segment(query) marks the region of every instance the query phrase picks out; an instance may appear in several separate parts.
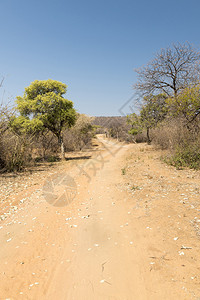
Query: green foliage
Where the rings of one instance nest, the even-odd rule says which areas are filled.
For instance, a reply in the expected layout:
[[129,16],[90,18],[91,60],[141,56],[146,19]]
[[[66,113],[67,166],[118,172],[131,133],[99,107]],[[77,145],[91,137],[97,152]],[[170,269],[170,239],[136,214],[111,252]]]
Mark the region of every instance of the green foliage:
[[136,135],[139,133],[143,132],[142,131],[143,126],[142,125],[140,116],[136,115],[138,114],[133,113],[133,114],[127,116],[127,123],[131,125],[131,129],[129,130],[129,134],[131,134],[135,136]]
[[45,80],[41,81],[35,80],[29,87],[25,88],[25,92],[23,97],[17,97],[16,104],[17,102],[17,110],[20,112],[21,116],[15,119],[15,125],[20,127],[27,131],[36,130],[41,130],[42,127],[48,129],[54,133],[58,137],[64,128],[74,125],[76,118],[76,113],[73,107],[73,103],[63,97],[63,93],[65,95],[67,86],[60,82],[53,80]]
[[36,81],[32,82],[30,86],[25,88],[24,97],[17,97],[16,104],[17,102],[17,109],[21,116],[15,117],[11,120],[11,128],[19,134],[29,133],[34,134],[47,130],[50,130],[54,134],[55,134],[61,147],[62,156],[64,159],[64,148],[62,136],[62,133],[65,128],[70,127],[74,125],[76,120],[76,112],[73,106],[73,102],[66,99],[62,96],[66,93],[67,86],[61,82],[49,79],[49,80]]
[[171,98],[170,97],[167,101],[170,108],[171,115],[174,117],[180,116],[184,118],[187,123],[189,123],[193,122],[200,113],[200,85],[196,85],[198,86],[191,86],[184,89],[182,93],[180,93],[177,97]]
[[140,187],[138,186],[132,185],[130,189],[135,191],[136,190],[140,190]]
[[166,100],[167,98],[168,97],[164,94],[161,94],[157,95],[151,95],[144,97],[143,101],[143,105],[141,109],[140,114],[139,116],[134,113],[127,117],[127,121],[130,125],[131,123],[131,128],[128,132],[133,135],[137,135],[142,132],[143,129],[146,129],[147,133],[147,140],[149,144],[151,142],[150,138],[149,131],[151,128],[155,128],[158,124],[164,120],[168,112],[168,108]]
[[140,128],[139,130],[136,128],[132,128],[127,132],[130,134],[135,136],[136,135],[141,132]]
[[[25,94],[27,98],[28,99],[33,100],[35,99],[39,96],[47,95],[48,93],[52,93],[58,95],[63,95],[66,93],[67,89],[67,85],[58,81],[48,79],[50,80],[42,80],[40,81],[36,80],[33,82],[32,82],[30,86],[25,89]],[[19,96],[18,98],[20,98]]]
[[122,175],[126,175],[126,168],[125,167],[121,169],[122,173]]
[[13,116],[10,120],[10,126],[13,131],[19,135],[28,134],[35,134],[42,131],[44,129],[42,120],[41,120],[37,118],[33,118],[32,121],[29,117],[21,115],[17,117],[15,116]]
[[151,95],[147,96],[149,97],[144,97],[143,105],[141,110],[140,115],[142,125],[146,128],[152,128],[156,127],[158,123],[163,121],[166,116],[168,111],[167,102],[166,103],[167,96],[164,94],[160,94],[155,96]]
[[[138,82],[134,85],[142,100],[142,106],[138,117],[133,116],[131,134],[137,135],[139,123],[142,129],[146,129],[147,141],[149,144],[152,140],[164,149],[170,149],[171,155],[166,161],[178,168],[188,167],[196,169],[200,169],[200,143],[199,139],[200,127],[200,55],[190,44],[179,44],[179,43],[160,51],[150,63],[143,67],[137,70],[138,76]],[[164,94],[157,94],[160,92],[164,92]]]

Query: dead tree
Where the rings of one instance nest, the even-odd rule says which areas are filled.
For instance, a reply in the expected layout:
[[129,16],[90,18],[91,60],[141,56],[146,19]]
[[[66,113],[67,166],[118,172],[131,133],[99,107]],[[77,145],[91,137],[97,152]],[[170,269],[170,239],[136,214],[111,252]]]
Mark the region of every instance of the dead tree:
[[134,86],[134,87],[140,95],[145,96],[151,94],[165,93],[169,96],[176,96],[182,90],[189,85],[194,84],[199,81],[200,77],[200,53],[195,50],[189,43],[183,44],[178,43],[173,45],[169,48],[163,49],[158,53],[156,54],[154,59],[145,66],[138,69],[136,71],[138,75],[138,82]]

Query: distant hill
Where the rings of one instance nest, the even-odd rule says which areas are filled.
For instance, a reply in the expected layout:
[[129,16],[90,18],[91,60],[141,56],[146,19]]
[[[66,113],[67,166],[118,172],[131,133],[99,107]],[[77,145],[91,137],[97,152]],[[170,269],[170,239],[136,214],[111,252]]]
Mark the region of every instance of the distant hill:
[[98,126],[102,126],[103,127],[108,128],[112,125],[117,124],[115,125],[120,124],[121,124],[125,125],[126,123],[126,117],[122,116],[97,116],[99,117],[94,117],[93,124]]

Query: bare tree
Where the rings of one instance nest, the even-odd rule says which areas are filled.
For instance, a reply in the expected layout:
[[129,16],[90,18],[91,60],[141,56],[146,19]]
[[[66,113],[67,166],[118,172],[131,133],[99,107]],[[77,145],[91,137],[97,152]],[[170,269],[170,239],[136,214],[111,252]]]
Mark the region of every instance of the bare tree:
[[177,43],[179,44],[174,44],[170,47],[162,50],[156,54],[154,59],[149,63],[147,65],[136,70],[138,74],[138,81],[133,87],[143,96],[150,94],[165,93],[169,96],[175,96],[188,85],[196,83],[200,78],[200,53],[195,50],[189,43],[183,44]]
[[7,106],[3,106],[3,104],[0,104],[0,133],[1,135],[5,133],[8,128],[8,119],[7,117],[9,113],[8,108]]

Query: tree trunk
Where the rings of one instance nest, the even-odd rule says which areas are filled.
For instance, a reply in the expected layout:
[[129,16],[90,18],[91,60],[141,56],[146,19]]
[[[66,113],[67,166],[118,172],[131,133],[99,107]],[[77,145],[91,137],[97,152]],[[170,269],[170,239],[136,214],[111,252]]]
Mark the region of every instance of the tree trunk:
[[150,146],[151,143],[150,134],[149,135],[150,129],[151,128],[147,127],[147,142]]
[[65,159],[65,155],[64,146],[63,137],[61,133],[58,138],[58,141],[60,146],[61,154],[61,159],[64,160]]

